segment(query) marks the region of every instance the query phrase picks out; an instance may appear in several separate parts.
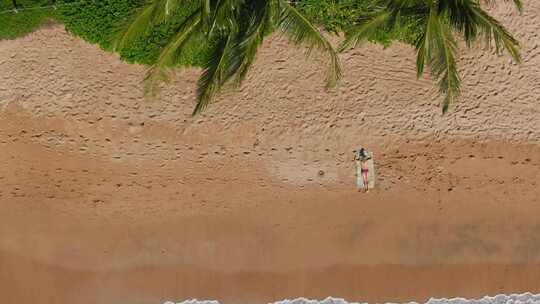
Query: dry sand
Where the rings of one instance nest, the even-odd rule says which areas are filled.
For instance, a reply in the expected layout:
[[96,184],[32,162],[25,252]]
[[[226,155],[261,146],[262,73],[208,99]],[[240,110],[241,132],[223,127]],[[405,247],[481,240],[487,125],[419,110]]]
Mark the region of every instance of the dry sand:
[[[413,50],[400,44],[386,50],[371,45],[342,55],[346,76],[342,85],[332,92],[325,92],[319,63],[304,61],[303,56],[278,37],[266,42],[254,68],[240,91],[227,93],[203,115],[191,119],[197,70],[183,70],[157,101],[145,101],[140,87],[144,67],[124,64],[115,57],[66,33],[61,26],[49,26],[18,40],[0,42],[0,293],[3,303],[159,303],[167,299],[209,298],[231,303],[256,303],[298,296],[321,298],[332,295],[353,300],[387,301],[424,300],[430,297],[474,296],[540,290],[540,2],[527,1],[525,14],[520,18],[504,4],[495,12],[517,35],[523,44],[524,62],[518,67],[507,58],[472,50],[462,56],[464,100],[442,117],[430,79],[415,79]],[[355,191],[351,151],[362,144],[375,152],[379,177],[377,190],[363,195]]]

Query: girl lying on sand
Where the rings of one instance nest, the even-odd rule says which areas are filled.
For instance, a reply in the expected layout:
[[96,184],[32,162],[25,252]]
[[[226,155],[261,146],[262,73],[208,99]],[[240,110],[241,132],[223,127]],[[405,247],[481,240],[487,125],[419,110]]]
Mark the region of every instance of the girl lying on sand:
[[357,149],[359,150],[354,150],[354,159],[356,162],[356,167],[357,187],[359,192],[368,192],[370,187],[369,183],[370,177],[374,179],[369,175],[375,172],[370,172],[370,168],[373,165],[368,162],[372,162],[372,158],[369,152],[363,148]]

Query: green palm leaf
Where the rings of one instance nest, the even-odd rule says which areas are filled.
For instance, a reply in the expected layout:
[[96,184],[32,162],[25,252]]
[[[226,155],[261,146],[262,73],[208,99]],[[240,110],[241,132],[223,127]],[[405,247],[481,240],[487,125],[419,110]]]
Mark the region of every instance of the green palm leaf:
[[153,24],[157,24],[167,22],[171,16],[173,16],[183,0],[155,0],[151,1],[148,1],[135,13],[132,21],[126,26],[120,29],[119,34],[114,38],[113,45],[113,50],[120,50],[124,48],[129,44],[147,32]]
[[258,1],[252,11],[252,15],[245,30],[244,30],[237,43],[239,51],[238,57],[239,61],[237,68],[235,72],[236,76],[235,83],[237,86],[241,84],[254,61],[257,52],[264,39],[264,37],[272,31],[274,26],[273,22],[274,12],[271,1]]
[[162,23],[167,21],[168,19],[180,5],[183,0],[153,0],[154,8],[152,12],[152,18],[155,23]]
[[228,60],[230,56],[231,48],[231,43],[233,38],[230,33],[224,33],[219,37],[217,37],[217,41],[214,46],[211,54],[204,66],[203,74],[199,77],[197,95],[198,101],[196,106],[193,111],[193,115],[199,114],[201,112],[206,108],[213,98],[219,91],[227,79],[227,74]]
[[295,44],[303,44],[307,45],[307,56],[315,49],[322,51],[329,57],[329,66],[326,80],[327,84],[327,87],[334,87],[342,76],[342,71],[338,55],[334,48],[326,38],[301,14],[285,0],[278,0],[281,11],[281,20],[279,25],[283,32],[287,34]]
[[427,24],[424,47],[426,54],[430,54],[426,58],[428,60],[431,72],[438,81],[439,88],[439,92],[445,95],[442,106],[443,113],[446,113],[449,108],[450,104],[457,100],[460,94],[460,80],[456,60],[457,45],[450,28],[444,21],[438,13],[436,8],[432,8]]
[[478,6],[471,6],[471,11],[474,15],[477,23],[483,34],[487,45],[490,46],[494,45],[498,53],[504,49],[506,49],[515,61],[521,62],[521,56],[519,50],[519,43],[508,31],[505,27],[481,8]]
[[148,31],[153,21],[152,17],[155,9],[155,3],[150,3],[152,4],[147,4],[140,8],[133,19],[133,21],[128,24],[127,27],[123,28],[115,38],[112,45],[114,50],[118,51],[123,49],[129,45],[129,44]]
[[360,46],[361,43],[366,41],[370,39],[380,30],[387,25],[390,16],[390,12],[386,11],[382,11],[369,17],[365,17],[360,21],[358,25],[348,32],[345,39],[339,48],[340,51],[343,51],[349,48],[354,48]]
[[243,5],[244,0],[217,0],[212,9],[212,13],[208,16],[210,20],[208,23],[209,25],[208,34],[212,35],[214,31],[231,31],[236,32],[243,18],[240,16],[240,12]]
[[434,58],[430,64],[430,66],[434,75],[439,78],[438,84],[440,93],[445,95],[442,108],[443,114],[447,112],[450,105],[458,99],[461,93],[460,87],[461,85],[461,80],[459,76],[456,60],[457,44],[449,27],[444,24],[440,24],[440,36],[438,50]]
[[197,9],[186,19],[178,29],[176,34],[163,49],[158,59],[147,72],[145,78],[145,93],[151,96],[156,96],[159,90],[159,83],[169,80],[167,69],[175,65],[177,60],[181,53],[184,46],[194,34],[196,34],[201,27],[200,13],[200,9]]

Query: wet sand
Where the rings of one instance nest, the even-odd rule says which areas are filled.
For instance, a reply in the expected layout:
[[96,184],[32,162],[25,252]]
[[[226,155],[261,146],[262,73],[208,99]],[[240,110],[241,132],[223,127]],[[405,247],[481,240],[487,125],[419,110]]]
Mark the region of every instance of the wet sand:
[[[230,273],[184,265],[150,266],[137,267],[125,270],[99,272],[67,269],[39,263],[19,257],[2,254],[1,261],[18,265],[18,271],[7,278],[4,271],[0,277],[7,284],[3,285],[4,290],[9,290],[3,298],[6,303],[37,301],[48,303],[162,303],[168,300],[181,298],[218,299],[224,303],[265,303],[279,299],[301,297],[324,299],[330,294],[337,294],[348,299],[359,299],[370,302],[381,301],[403,301],[410,300],[423,301],[433,297],[444,297],[450,295],[458,295],[466,297],[480,297],[486,294],[512,293],[527,290],[539,290],[540,265],[526,264],[422,265],[388,265],[366,266],[340,265],[312,271],[291,272],[285,273],[257,271],[234,272]],[[21,275],[32,272],[31,276]]]
[[[521,19],[503,5],[495,12],[523,41],[524,63],[517,67],[506,58],[472,51],[462,55],[464,95],[448,116],[441,116],[430,79],[415,80],[413,50],[401,45],[385,50],[373,45],[342,55],[347,74],[342,85],[333,92],[325,92],[319,63],[307,61],[279,37],[267,42],[244,86],[237,92],[227,92],[204,115],[190,118],[198,70],[180,71],[174,83],[163,91],[160,101],[146,101],[142,93],[143,67],[124,64],[115,57],[66,33],[61,26],[50,26],[19,40],[0,41],[0,294],[6,303],[26,302],[55,303],[154,303],[191,298],[217,299],[227,303],[259,303],[291,297],[323,298],[331,296],[373,301],[423,301],[430,297],[478,296],[527,291],[540,293],[540,89],[539,82],[540,68],[540,4],[531,2]],[[362,144],[375,152],[378,189],[365,195],[355,191],[351,151]]]

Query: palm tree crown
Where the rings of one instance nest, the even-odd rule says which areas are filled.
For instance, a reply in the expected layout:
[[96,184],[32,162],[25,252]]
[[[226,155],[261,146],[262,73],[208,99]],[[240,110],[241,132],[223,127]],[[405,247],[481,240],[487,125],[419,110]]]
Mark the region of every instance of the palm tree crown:
[[[445,96],[441,106],[444,114],[450,106],[460,96],[460,79],[456,60],[457,50],[456,33],[462,37],[468,47],[472,46],[477,40],[482,38],[488,47],[493,47],[499,52],[506,49],[515,61],[520,62],[519,43],[500,23],[483,9],[479,0],[377,0],[374,10],[361,18],[359,22],[352,30],[348,32],[345,40],[341,46],[340,50],[358,46],[363,42],[369,40],[379,31],[390,31],[404,26],[408,23],[413,22],[417,24],[420,31],[415,47],[417,51],[417,74],[419,78],[423,74],[425,65],[429,66],[432,74],[437,80],[440,93]],[[513,0],[518,10],[522,11],[522,0]],[[483,0],[487,4],[497,2],[494,0]]]
[[[334,86],[341,77],[341,69],[337,53],[333,47],[312,24],[285,0],[197,0],[196,8],[182,23],[173,37],[163,49],[157,61],[149,70],[146,76],[146,90],[151,94],[155,91],[159,82],[168,79],[167,68],[174,65],[187,42],[196,35],[205,35],[211,43],[210,55],[204,66],[203,72],[198,82],[197,101],[193,114],[203,111],[223,86],[228,83],[239,85],[245,77],[254,60],[258,49],[267,35],[277,29],[283,31],[294,43],[306,45],[308,55],[313,50],[318,50],[329,57],[329,68],[327,79],[327,86]],[[146,31],[152,23],[167,22],[179,9],[185,9],[183,0],[153,0],[147,2],[137,13],[133,21],[122,31],[114,45],[117,50],[122,49]]]

